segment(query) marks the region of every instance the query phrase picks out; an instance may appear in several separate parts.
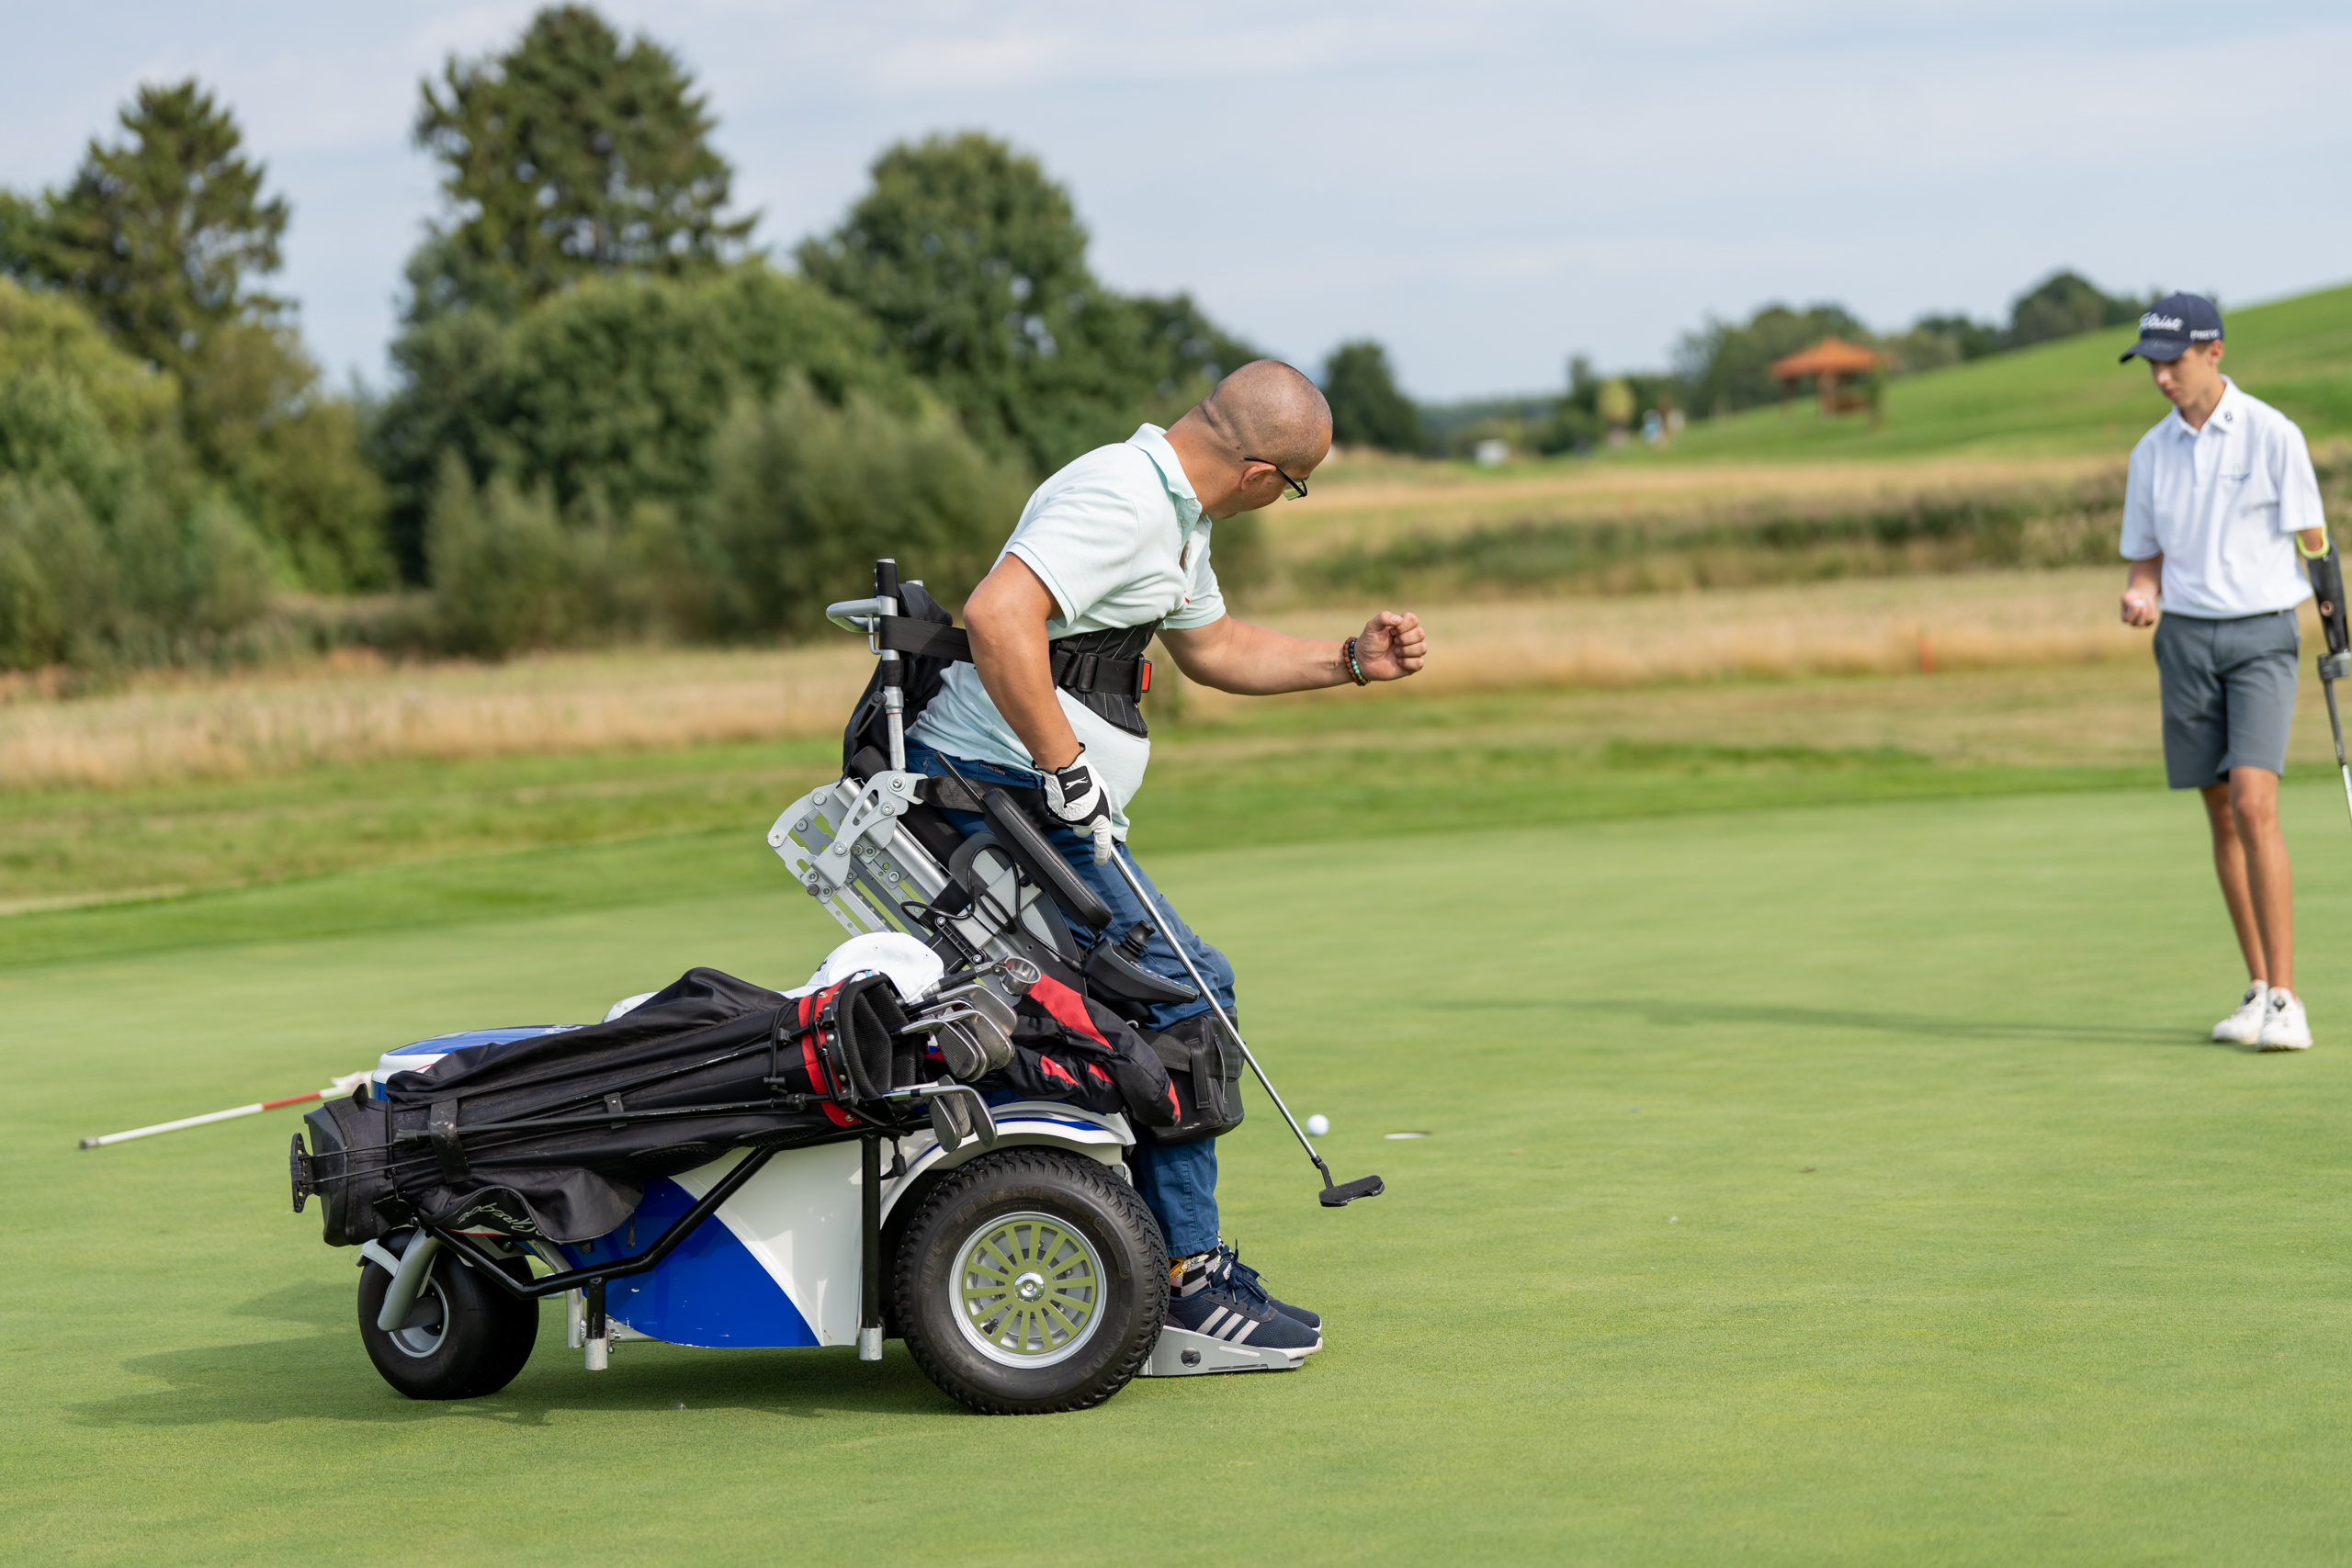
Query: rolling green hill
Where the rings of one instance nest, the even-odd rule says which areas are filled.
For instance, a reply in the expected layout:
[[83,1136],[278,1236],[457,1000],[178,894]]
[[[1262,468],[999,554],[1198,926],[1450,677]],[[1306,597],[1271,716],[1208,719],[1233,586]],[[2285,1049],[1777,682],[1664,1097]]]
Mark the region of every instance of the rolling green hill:
[[[1859,414],[1824,421],[1806,401],[1695,423],[1681,439],[1665,452],[1627,453],[1614,461],[1668,463],[1732,459],[1878,457],[2124,453],[2166,410],[2142,367],[2116,364],[2133,333],[2112,328],[1890,383],[1883,427],[1875,430]],[[2224,312],[2229,349],[2224,367],[2241,386],[2297,419],[2315,445],[2352,437],[2352,286]]]

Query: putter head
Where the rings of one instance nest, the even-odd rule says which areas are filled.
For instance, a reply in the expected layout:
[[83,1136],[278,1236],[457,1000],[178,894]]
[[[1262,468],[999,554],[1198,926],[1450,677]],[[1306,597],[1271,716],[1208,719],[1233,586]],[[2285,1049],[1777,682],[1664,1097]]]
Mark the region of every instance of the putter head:
[[1346,1184],[1327,1187],[1318,1197],[1323,1207],[1343,1207],[1357,1199],[1377,1196],[1385,1191],[1385,1182],[1376,1173]]

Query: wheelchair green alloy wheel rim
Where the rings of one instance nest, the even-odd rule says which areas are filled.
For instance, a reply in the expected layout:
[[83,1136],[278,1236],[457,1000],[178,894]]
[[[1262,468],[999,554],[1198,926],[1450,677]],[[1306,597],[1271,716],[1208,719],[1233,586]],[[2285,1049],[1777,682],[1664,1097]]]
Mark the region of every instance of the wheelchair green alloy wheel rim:
[[972,1232],[957,1249],[955,1286],[959,1297],[958,1325],[966,1339],[983,1355],[1002,1365],[1022,1368],[1049,1367],[1079,1352],[1101,1325],[1106,1274],[1094,1243],[1063,1218],[1026,1211],[996,1218]]

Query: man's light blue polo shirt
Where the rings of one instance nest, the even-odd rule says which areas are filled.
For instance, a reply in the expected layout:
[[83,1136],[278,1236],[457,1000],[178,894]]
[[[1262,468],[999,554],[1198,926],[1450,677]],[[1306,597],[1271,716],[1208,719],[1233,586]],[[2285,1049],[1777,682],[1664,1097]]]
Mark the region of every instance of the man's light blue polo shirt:
[[[1227,612],[1209,558],[1212,527],[1163,430],[1147,423],[1128,441],[1090,451],[1046,479],[1034,493],[1000,557],[1014,554],[1035,573],[1054,598],[1057,614],[1046,625],[1049,640],[1092,631],[1145,625],[1163,617],[1169,630],[1204,626],[1221,619]],[[942,689],[910,731],[909,739],[945,754],[1035,771],[1035,760],[995,707],[971,664],[950,665]],[[1060,691],[1061,707],[1113,796],[1114,830],[1123,840],[1128,828],[1124,807],[1139,790],[1149,756],[1149,740],[1125,733]]]

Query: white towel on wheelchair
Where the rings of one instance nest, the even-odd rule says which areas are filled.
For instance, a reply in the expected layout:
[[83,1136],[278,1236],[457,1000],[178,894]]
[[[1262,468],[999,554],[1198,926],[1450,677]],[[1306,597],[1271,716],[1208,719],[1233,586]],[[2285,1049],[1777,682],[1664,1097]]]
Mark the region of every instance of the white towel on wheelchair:
[[[865,970],[878,970],[888,977],[903,1000],[911,1003],[936,987],[944,975],[944,964],[939,957],[917,939],[898,931],[856,935],[834,948],[804,986],[781,993],[789,998],[807,995]],[[631,1011],[658,992],[645,992],[617,1001],[604,1017],[607,1023]]]

